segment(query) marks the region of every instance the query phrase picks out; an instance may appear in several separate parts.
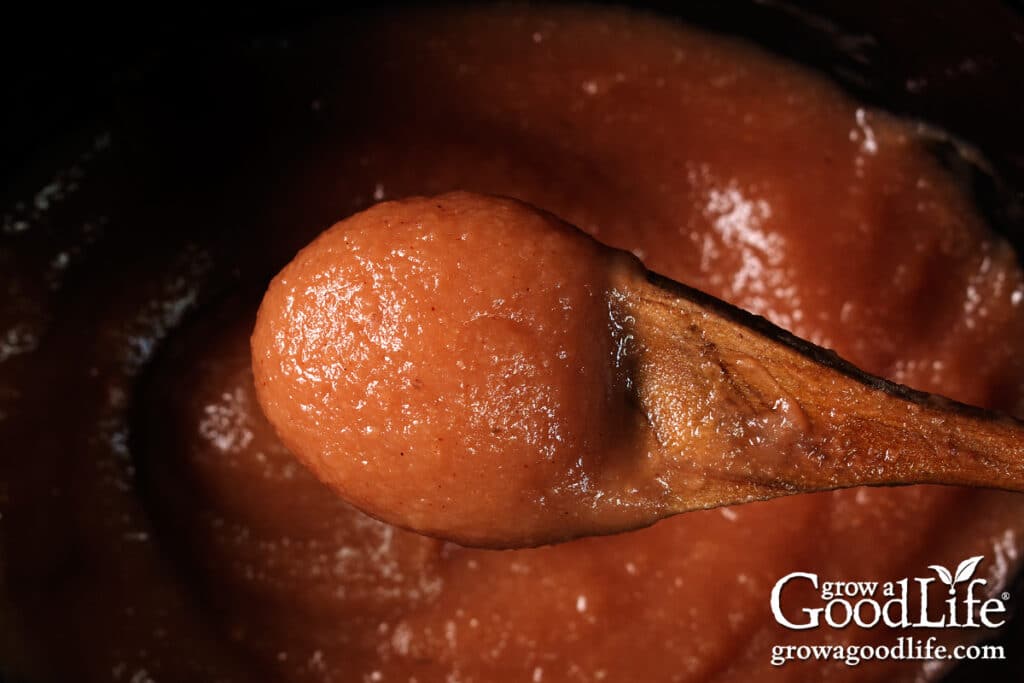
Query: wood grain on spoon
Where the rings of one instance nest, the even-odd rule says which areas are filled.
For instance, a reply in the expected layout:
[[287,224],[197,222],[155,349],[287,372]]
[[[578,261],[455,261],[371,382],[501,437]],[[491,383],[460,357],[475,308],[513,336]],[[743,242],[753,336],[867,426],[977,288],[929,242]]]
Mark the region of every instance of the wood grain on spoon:
[[865,485],[946,483],[1024,490],[1024,428],[1019,421],[887,382],[738,308],[647,271],[632,255],[603,246],[559,219],[514,200],[455,193],[381,204],[336,225],[299,253],[268,287],[253,334],[253,367],[260,404],[286,446],[342,497],[384,521],[470,545],[515,548],[637,528],[681,512],[805,492]]

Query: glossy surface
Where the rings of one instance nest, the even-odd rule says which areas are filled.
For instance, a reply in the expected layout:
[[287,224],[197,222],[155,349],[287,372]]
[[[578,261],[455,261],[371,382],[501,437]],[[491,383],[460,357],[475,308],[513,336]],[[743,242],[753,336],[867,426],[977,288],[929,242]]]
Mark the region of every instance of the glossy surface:
[[[323,228],[381,199],[464,189],[515,196],[563,217],[611,245],[631,249],[651,268],[753,310],[881,375],[962,400],[1022,414],[1022,279],[1011,248],[991,235],[957,184],[921,146],[912,128],[856,104],[825,83],[756,50],[648,17],[590,8],[577,11],[538,8],[408,16],[368,22],[341,41],[334,26],[286,47],[263,45],[210,75],[204,90],[179,84],[136,103],[60,202],[52,202],[15,235],[19,266],[4,267],[5,289],[17,294],[0,301],[5,341],[0,400],[18,462],[4,462],[4,583],[15,617],[4,642],[30,643],[11,658],[30,680],[595,681],[806,680],[813,665],[768,666],[771,645],[821,642],[823,634],[786,631],[770,620],[766,606],[772,584],[788,571],[813,571],[838,580],[900,578],[983,553],[982,573],[997,591],[1017,571],[1024,504],[1014,495],[958,489],[851,490],[681,516],[635,533],[513,553],[466,550],[380,524],[342,504],[284,450],[259,412],[247,366],[257,297],[272,275]],[[825,663],[812,669],[816,680],[888,681],[935,677],[941,667],[917,662]],[[837,642],[887,642],[899,635],[880,628],[826,633]],[[53,179],[46,174],[25,191],[26,207]],[[969,636],[959,631],[940,634],[945,643]]]
[[637,411],[626,370],[619,366],[610,308],[616,270],[629,269],[638,279],[644,270],[634,258],[607,249],[569,225],[518,202],[454,192],[436,197],[382,203],[335,226],[304,248],[271,283],[261,305],[252,339],[253,365],[260,405],[287,447],[349,502],[377,517],[418,531],[469,544],[512,547],[577,536],[576,527],[612,530],[648,524],[628,475],[642,463],[643,415]]

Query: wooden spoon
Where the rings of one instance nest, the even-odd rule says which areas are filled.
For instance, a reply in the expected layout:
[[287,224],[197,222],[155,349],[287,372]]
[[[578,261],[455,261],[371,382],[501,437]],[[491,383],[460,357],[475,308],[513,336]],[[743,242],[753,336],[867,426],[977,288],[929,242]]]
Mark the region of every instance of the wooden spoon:
[[269,286],[253,334],[253,365],[260,405],[286,445],[324,481],[355,505],[388,522],[469,545],[520,547],[633,529],[677,513],[801,493],[864,485],[961,484],[1024,490],[1024,425],[1017,420],[901,386],[863,372],[833,354],[725,302],[645,270],[633,256],[604,246],[552,216],[514,200],[458,193],[382,204],[337,224],[302,251]]
[[[730,424],[745,432],[744,454],[720,459],[715,483],[700,492],[706,507],[721,505],[723,500],[766,499],[779,495],[869,485],[958,484],[1024,491],[1024,423],[1013,418],[903,386],[865,372],[831,352],[795,336],[756,315],[649,271],[644,281],[623,283],[622,308],[633,319],[638,393],[661,445],[675,450],[692,441],[693,415],[677,406],[700,395],[715,396],[715,407],[727,406]],[[725,454],[736,447],[728,435],[716,446]],[[693,496],[678,511],[693,509]],[[724,418],[726,409],[715,413]]]

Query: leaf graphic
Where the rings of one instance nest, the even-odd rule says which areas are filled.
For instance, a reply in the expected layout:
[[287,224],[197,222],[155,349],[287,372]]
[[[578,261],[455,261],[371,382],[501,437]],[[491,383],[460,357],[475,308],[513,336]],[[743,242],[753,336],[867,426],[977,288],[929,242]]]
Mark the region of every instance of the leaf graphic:
[[939,565],[930,565],[929,568],[935,570],[942,582],[952,587],[954,580],[952,574],[946,568]]
[[961,562],[957,568],[953,582],[958,583],[970,579],[974,573],[978,565],[983,559],[984,556],[974,556]]

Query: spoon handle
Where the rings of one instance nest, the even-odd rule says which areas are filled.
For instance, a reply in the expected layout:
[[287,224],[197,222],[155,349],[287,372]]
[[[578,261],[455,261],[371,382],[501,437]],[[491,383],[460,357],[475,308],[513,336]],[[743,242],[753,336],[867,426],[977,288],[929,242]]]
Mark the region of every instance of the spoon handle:
[[660,444],[721,491],[739,501],[773,497],[784,494],[867,485],[943,484],[970,485],[1024,491],[1024,422],[900,385],[864,372],[832,352],[798,338],[762,318],[656,274],[649,274],[644,282],[633,282],[631,295],[621,298],[625,313],[632,321],[636,391]]

